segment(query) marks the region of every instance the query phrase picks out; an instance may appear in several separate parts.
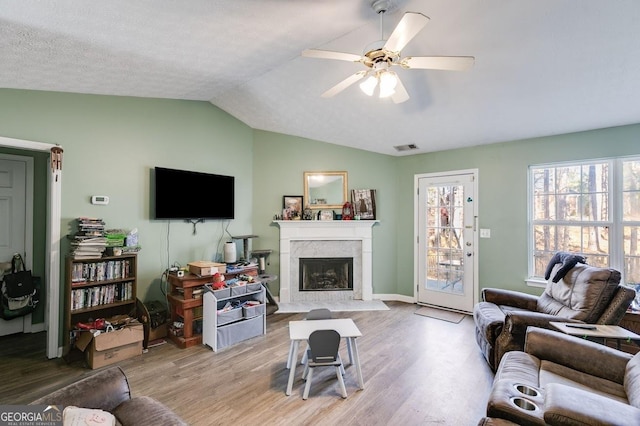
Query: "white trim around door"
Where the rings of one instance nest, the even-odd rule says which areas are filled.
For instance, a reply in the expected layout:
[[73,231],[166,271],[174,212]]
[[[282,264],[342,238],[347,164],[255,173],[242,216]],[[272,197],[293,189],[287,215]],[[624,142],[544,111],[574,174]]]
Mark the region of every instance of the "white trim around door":
[[[45,276],[47,299],[45,313],[45,320],[47,332],[47,357],[51,359],[62,356],[62,347],[59,343],[60,329],[60,274],[61,200],[62,174],[61,170],[52,171],[49,163],[48,167],[48,204],[47,209],[46,244],[47,248],[45,270]],[[50,152],[52,148],[61,146],[52,144],[4,137],[0,136],[0,146],[26,150]]]
[[[414,302],[469,313],[478,300],[479,287],[478,258],[478,168],[434,173],[420,174],[414,175]],[[426,209],[427,192],[437,199]],[[442,200],[443,196],[439,189],[454,191]],[[433,234],[428,231],[439,231],[443,234],[441,239],[433,238],[441,233]],[[444,209],[446,225],[442,224],[442,213]],[[428,268],[430,278],[426,277]]]

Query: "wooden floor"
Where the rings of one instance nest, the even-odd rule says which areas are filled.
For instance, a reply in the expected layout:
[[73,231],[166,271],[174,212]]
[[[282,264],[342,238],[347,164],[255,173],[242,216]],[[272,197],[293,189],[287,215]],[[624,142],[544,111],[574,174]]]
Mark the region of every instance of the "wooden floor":
[[[493,375],[475,342],[473,319],[467,316],[458,324],[413,314],[419,307],[399,302],[387,302],[390,311],[349,312],[337,313],[336,317],[353,318],[363,334],[358,343],[366,389],[359,391],[354,368],[347,365],[345,379],[349,398],[341,399],[334,373],[331,369],[320,370],[314,377],[309,399],[303,402],[302,368],[298,368],[292,396],[287,397],[284,392],[288,377],[286,362],[289,346],[287,321],[303,319],[304,314],[275,314],[267,317],[267,334],[216,352],[202,346],[181,350],[170,343],[151,349],[141,356],[119,363],[128,376],[133,395],[148,395],[164,403],[192,425],[432,425],[475,425],[484,414]],[[94,373],[79,362],[70,365],[61,359],[47,360],[45,354],[45,333],[0,337],[0,404],[18,404],[27,403],[64,385]],[[348,363],[345,345],[341,359]]]

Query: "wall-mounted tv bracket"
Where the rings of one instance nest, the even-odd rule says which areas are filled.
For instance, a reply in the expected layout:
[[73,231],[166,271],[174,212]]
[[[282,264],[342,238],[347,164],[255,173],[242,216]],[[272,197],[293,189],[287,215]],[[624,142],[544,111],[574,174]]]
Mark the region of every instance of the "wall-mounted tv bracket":
[[197,234],[196,229],[196,225],[199,223],[204,223],[205,221],[205,220],[201,218],[199,219],[195,219],[189,220],[191,219],[185,219],[186,224],[187,223],[191,223],[193,227],[192,235],[196,235]]

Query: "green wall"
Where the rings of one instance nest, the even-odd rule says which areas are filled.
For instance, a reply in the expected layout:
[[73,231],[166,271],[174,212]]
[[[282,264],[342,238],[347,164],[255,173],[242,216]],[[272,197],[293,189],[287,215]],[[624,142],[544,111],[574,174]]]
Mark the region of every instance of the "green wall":
[[[259,236],[251,241],[252,249],[273,249],[267,272],[279,275],[279,229],[272,222],[274,216],[282,211],[282,195],[303,195],[303,171],[348,171],[348,189],[377,189],[377,224],[373,229],[373,281],[374,295],[399,294],[410,298],[413,294],[413,248],[414,176],[418,174],[477,168],[479,172],[479,226],[491,229],[491,239],[479,239],[480,287],[492,286],[536,292],[524,284],[527,272],[527,168],[530,164],[640,154],[640,125],[635,125],[410,156],[393,157],[302,138],[252,129],[207,102],[134,98],[0,89],[0,136],[58,144],[64,146],[62,205],[62,234],[73,233],[73,220],[79,216],[103,217],[109,228],[138,228],[142,247],[139,257],[139,297],[144,300],[162,299],[160,276],[167,266],[176,262],[182,264],[192,260],[219,258],[223,243],[231,235],[254,234]],[[151,169],[160,166],[236,176],[236,219],[230,222],[213,221],[198,225],[196,235],[192,235],[192,225],[178,221],[156,221],[149,218]],[[89,203],[90,195],[109,195],[111,200],[109,206],[94,206]],[[203,187],[203,201],[215,203],[215,192]],[[182,199],[176,193],[176,202],[194,202]],[[69,247],[64,237],[63,252]],[[36,224],[36,232],[42,231],[42,225]],[[277,294],[277,280],[273,286]]]
[[[373,227],[373,294],[393,294],[397,293],[396,282],[396,226],[398,211],[397,204],[395,158],[393,157],[297,137],[256,130],[254,131],[253,232],[260,237],[254,240],[254,248],[274,250],[269,259],[271,264],[266,268],[269,274],[279,274],[279,228],[272,223],[273,216],[282,212],[284,195],[303,195],[303,172],[308,171],[348,171],[348,189],[376,189],[376,217],[380,222]],[[274,282],[270,287],[277,294],[280,282]]]
[[[62,235],[75,233],[74,219],[80,216],[104,218],[108,228],[138,229],[142,250],[139,256],[139,297],[143,300],[163,299],[160,277],[167,266],[176,262],[183,265],[190,261],[215,258],[222,249],[218,244],[224,236],[226,224],[231,234],[251,233],[252,209],[252,130],[245,125],[209,103],[201,102],[102,96],[11,90],[0,90],[0,135],[20,139],[60,144],[64,147],[62,198]],[[151,171],[154,166],[160,166],[236,176],[236,218],[233,222],[212,221],[197,225],[197,235],[192,234],[192,225],[179,221],[156,221],[150,219],[150,190]],[[202,187],[202,200],[185,200],[176,194],[176,202],[216,202],[215,190]],[[111,202],[106,206],[90,205],[90,195],[108,195]],[[65,236],[62,242],[62,253],[68,252],[68,242]]]
[[[491,239],[479,239],[479,288],[492,286],[539,294],[537,289],[525,286],[524,281],[527,277],[527,182],[529,165],[563,161],[589,159],[640,154],[640,125],[627,126],[474,147],[399,158],[397,166],[399,205],[413,205],[412,189],[415,174],[478,168],[479,172],[479,228],[491,228]],[[413,209],[401,209],[398,213],[398,294],[413,294]]]

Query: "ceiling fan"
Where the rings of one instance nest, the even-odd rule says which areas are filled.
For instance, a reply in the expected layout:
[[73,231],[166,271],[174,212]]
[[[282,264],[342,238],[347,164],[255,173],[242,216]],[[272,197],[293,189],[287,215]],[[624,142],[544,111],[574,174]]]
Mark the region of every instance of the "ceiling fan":
[[314,49],[307,49],[302,52],[302,56],[314,58],[339,60],[363,63],[367,68],[357,72],[326,91],[321,96],[326,98],[334,96],[360,80],[366,78],[360,85],[361,90],[371,97],[377,89],[380,98],[391,97],[394,103],[402,103],[409,99],[409,95],[396,73],[390,67],[397,66],[406,69],[422,69],[453,70],[460,71],[469,69],[474,64],[475,58],[471,56],[439,56],[401,57],[401,51],[424,27],[431,19],[420,13],[406,12],[387,40],[383,37],[383,17],[390,4],[389,0],[375,0],[372,4],[373,10],[380,15],[381,40],[372,43],[366,47],[362,56],[356,54]]

